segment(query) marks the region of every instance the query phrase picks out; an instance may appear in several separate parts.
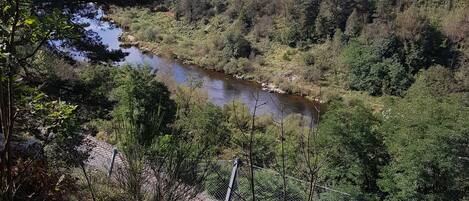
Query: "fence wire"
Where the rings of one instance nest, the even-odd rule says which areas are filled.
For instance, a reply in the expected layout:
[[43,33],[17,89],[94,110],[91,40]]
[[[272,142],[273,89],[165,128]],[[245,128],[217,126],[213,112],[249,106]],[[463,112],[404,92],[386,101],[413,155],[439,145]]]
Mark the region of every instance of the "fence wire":
[[[285,177],[285,185],[281,174],[271,169],[267,169],[259,167],[254,167],[254,192],[256,200],[263,201],[305,201],[309,199],[311,190],[311,187],[309,182],[288,176]],[[217,162],[211,169],[204,184],[204,189],[210,200],[225,200],[226,195],[228,190],[233,163],[228,161],[224,161],[222,162]],[[249,165],[244,164],[238,167],[235,182],[232,190],[231,201],[249,201],[253,200],[251,186],[251,174]],[[350,196],[346,193],[334,190],[324,186],[315,185],[311,200],[330,200],[326,198],[334,197],[337,200],[349,200]]]
[[[309,200],[311,189],[310,183],[290,176],[286,176],[285,181],[280,173],[273,170],[254,166],[254,193],[257,201],[304,201]],[[200,165],[206,168],[204,173],[206,177],[202,186],[202,193],[193,200],[202,201],[224,201],[230,188],[230,180],[233,169],[233,161],[219,160]],[[236,170],[236,175],[234,183],[231,189],[231,201],[253,201],[251,185],[251,173],[249,164],[243,164],[241,163]],[[96,145],[91,154],[93,157],[88,160],[87,164],[94,168],[109,170],[111,159],[112,161],[112,146],[95,141]],[[346,193],[329,188],[327,186],[315,185],[313,195],[311,200],[350,200],[350,195]],[[117,154],[115,163],[116,169],[123,163],[121,154]]]

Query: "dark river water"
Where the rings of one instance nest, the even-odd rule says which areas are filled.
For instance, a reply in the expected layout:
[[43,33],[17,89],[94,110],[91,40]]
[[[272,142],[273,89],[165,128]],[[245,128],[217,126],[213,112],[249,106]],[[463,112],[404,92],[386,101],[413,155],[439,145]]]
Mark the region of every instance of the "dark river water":
[[[284,109],[283,116],[295,113],[310,117],[315,117],[314,103],[302,97],[290,95],[271,93],[262,90],[262,87],[256,83],[236,79],[218,72],[209,71],[196,66],[184,65],[176,61],[168,60],[152,54],[145,54],[136,47],[124,48],[120,46],[119,36],[122,34],[123,30],[108,22],[100,20],[103,14],[103,10],[98,10],[99,13],[95,19],[79,18],[79,20],[89,24],[87,29],[92,30],[100,36],[102,42],[107,45],[109,49],[120,49],[128,54],[123,61],[115,65],[122,65],[126,64],[135,65],[148,65],[153,68],[163,76],[169,76],[165,79],[173,80],[177,83],[183,85],[187,84],[190,77],[196,78],[203,81],[202,89],[207,92],[209,101],[217,105],[222,106],[233,102],[233,100],[240,101],[248,105],[252,112],[254,108],[255,102],[255,97],[259,94],[259,100],[263,105],[257,109],[257,114],[266,114],[271,115],[275,118],[279,118],[283,115],[279,105],[283,105]],[[77,60],[83,59],[76,55]]]

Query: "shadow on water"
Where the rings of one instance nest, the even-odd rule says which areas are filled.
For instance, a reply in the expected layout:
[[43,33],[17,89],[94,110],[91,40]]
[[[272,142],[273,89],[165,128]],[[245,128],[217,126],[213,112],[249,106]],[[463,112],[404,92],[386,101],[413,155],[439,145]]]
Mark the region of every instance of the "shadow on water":
[[[255,96],[259,94],[259,101],[264,104],[258,110],[258,114],[264,114],[271,115],[275,118],[279,118],[282,114],[279,105],[284,105],[284,116],[291,114],[301,114],[308,117],[317,117],[314,103],[308,100],[303,97],[290,95],[270,93],[262,90],[261,86],[257,83],[235,79],[222,73],[207,70],[194,66],[186,65],[151,54],[145,54],[136,47],[124,48],[120,46],[119,36],[122,34],[123,30],[108,22],[100,20],[104,14],[102,10],[93,6],[97,13],[94,19],[85,18],[77,16],[77,19],[90,25],[85,29],[95,31],[100,37],[102,42],[110,49],[120,49],[128,54],[123,60],[115,65],[147,65],[157,70],[157,73],[164,72],[163,76],[169,80],[173,80],[179,84],[186,84],[190,76],[203,81],[203,89],[207,92],[209,100],[213,103],[220,106],[231,103],[235,100],[240,101],[248,105],[252,112],[255,102]],[[76,55],[75,60],[87,60],[84,58]]]

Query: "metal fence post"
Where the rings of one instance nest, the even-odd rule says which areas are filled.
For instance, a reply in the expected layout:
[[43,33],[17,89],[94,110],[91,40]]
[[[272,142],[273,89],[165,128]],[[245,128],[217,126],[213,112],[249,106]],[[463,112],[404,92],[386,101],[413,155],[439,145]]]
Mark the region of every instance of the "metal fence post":
[[114,148],[113,151],[112,159],[110,164],[110,168],[108,173],[108,177],[111,177],[112,172],[114,164],[115,158],[117,154],[117,152],[118,152],[116,148]]
[[240,165],[240,161],[237,157],[234,161],[233,168],[232,170],[230,179],[229,184],[226,195],[225,200],[226,201],[230,201],[231,199],[232,194],[235,187],[235,183],[238,167]]

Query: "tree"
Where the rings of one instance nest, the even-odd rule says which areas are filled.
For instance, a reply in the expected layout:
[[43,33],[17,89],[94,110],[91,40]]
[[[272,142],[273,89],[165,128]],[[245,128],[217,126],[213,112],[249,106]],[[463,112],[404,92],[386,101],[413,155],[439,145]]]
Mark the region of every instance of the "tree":
[[[461,157],[468,155],[467,145],[469,137],[467,116],[469,115],[469,108],[463,104],[462,95],[443,96],[433,93],[432,81],[427,79],[427,75],[422,75],[409,90],[407,95],[403,100],[391,105],[385,114],[383,113],[384,120],[382,129],[386,147],[390,156],[390,163],[382,171],[379,186],[387,195],[386,200],[464,200],[467,196],[467,189],[469,184],[466,180],[467,176],[468,163]],[[445,85],[439,85],[443,90]]]
[[402,44],[401,53],[404,63],[409,69],[412,74],[416,74],[421,69],[425,69],[435,64],[439,64],[445,66],[452,67],[452,61],[454,60],[455,54],[452,50],[450,45],[446,42],[444,37],[439,30],[436,29],[425,16],[421,14],[419,10],[415,7],[411,7],[403,12],[398,14],[395,21],[396,25],[396,35]]
[[350,37],[354,37],[358,35],[361,30],[361,29],[363,26],[363,21],[364,21],[361,16],[359,16],[357,9],[354,9],[350,16],[348,17],[345,30],[345,34]]
[[336,29],[345,30],[347,20],[355,8],[361,11],[366,12],[368,8],[367,1],[353,0],[341,0],[343,1],[335,0],[323,0],[320,4],[319,14],[316,19],[315,28],[315,32],[317,36],[321,39],[325,39],[332,36]]
[[212,8],[212,6],[208,0],[177,0],[176,2],[175,0],[176,6],[176,18],[178,21],[180,16],[185,16],[187,21],[190,23],[192,23],[210,14],[210,12]]
[[144,168],[154,143],[159,143],[158,139],[167,135],[171,132],[170,125],[175,120],[176,106],[174,101],[169,98],[170,94],[166,86],[156,80],[150,68],[146,67],[134,68],[125,65],[116,76],[117,87],[112,92],[111,99],[118,102],[113,111],[113,120],[115,131],[114,135],[117,135],[119,149],[125,155],[124,168],[117,173],[117,180],[120,184],[121,188],[128,194],[128,199],[137,200],[143,200],[144,195],[143,188],[144,183],[149,182],[147,168]]
[[280,41],[284,44],[288,45],[291,47],[295,47],[299,41],[300,42],[302,39],[301,32],[301,28],[299,23],[292,21],[294,22],[287,23],[285,27],[283,29],[280,34]]
[[196,81],[190,81],[189,87],[182,86],[177,88],[175,100],[178,106],[176,115],[177,119],[173,124],[171,133],[166,135],[157,137],[149,151],[148,163],[153,175],[156,179],[156,182],[152,183],[153,189],[152,199],[157,200],[190,200],[196,196],[201,190],[211,170],[213,158],[221,153],[227,145],[231,135],[226,122],[226,117],[220,108],[206,101],[206,97],[201,92],[199,88],[201,85]]
[[[170,133],[170,124],[175,120],[176,106],[174,101],[170,99],[170,93],[166,86],[156,80],[150,68],[146,67],[136,69],[126,65],[116,77],[118,86],[113,91],[110,98],[118,102],[113,112],[114,119],[120,124],[128,124],[131,128],[129,135],[117,135],[121,138],[121,146],[124,150],[128,146],[134,146],[129,143],[136,143],[142,146],[150,146],[155,138],[155,137],[164,135]],[[135,140],[127,143],[126,138]]]
[[290,1],[284,1],[284,18],[287,29],[283,32],[290,32],[290,37],[287,37],[288,40],[283,40],[284,43],[293,46],[300,41],[305,41],[313,38],[314,31],[316,18],[319,12],[319,5],[320,1],[316,0],[292,0]]
[[352,89],[366,91],[371,95],[380,95],[384,93],[392,95],[403,95],[412,82],[412,73],[399,62],[398,58],[395,54],[396,50],[395,40],[391,39],[375,42],[370,46],[364,45],[357,41],[351,41],[344,51],[344,57],[345,63],[349,65],[349,85]]
[[236,31],[232,32],[229,32],[225,35],[223,43],[223,47],[222,52],[224,56],[224,58],[238,58],[242,57],[247,58],[251,54],[252,48],[250,42],[244,38],[244,36],[240,33]]
[[[70,175],[71,169],[82,166],[84,161],[88,158],[89,147],[85,139],[84,130],[80,125],[76,112],[77,106],[61,101],[55,101],[36,89],[21,85],[15,96],[19,96],[17,104],[18,110],[15,128],[15,145],[12,150],[12,167],[16,170],[11,174],[14,179],[12,183],[1,187],[2,196],[5,196],[8,187],[12,188],[13,193],[12,197],[16,200],[33,199],[43,200],[44,199],[66,199],[66,194],[71,193],[71,188],[75,183]],[[22,141],[17,139],[22,137]]]
[[[381,123],[373,114],[370,108],[366,107],[363,103],[353,101],[348,104],[345,104],[339,101],[335,101],[330,106],[322,121],[319,125],[318,134],[320,150],[327,151],[325,166],[320,170],[323,180],[331,185],[336,189],[347,192],[352,195],[352,199],[376,199],[383,196],[378,186],[379,172],[385,161],[387,156],[385,152],[381,134],[378,132],[377,128]],[[332,199],[334,193],[330,192],[322,195]]]
[[27,73],[29,59],[33,57],[42,46],[50,39],[60,37],[71,29],[69,28],[67,18],[57,11],[45,13],[39,15],[39,10],[44,9],[39,5],[35,5],[36,2],[15,0],[16,1],[2,1],[0,4],[0,19],[2,23],[0,30],[0,119],[1,130],[3,137],[3,148],[0,152],[1,156],[1,184],[5,187],[1,193],[5,192],[3,199],[8,200],[13,200],[13,192],[14,184],[12,172],[12,167],[13,161],[11,153],[11,143],[15,134],[14,127],[18,107],[17,103],[18,82],[17,80],[21,72]]

